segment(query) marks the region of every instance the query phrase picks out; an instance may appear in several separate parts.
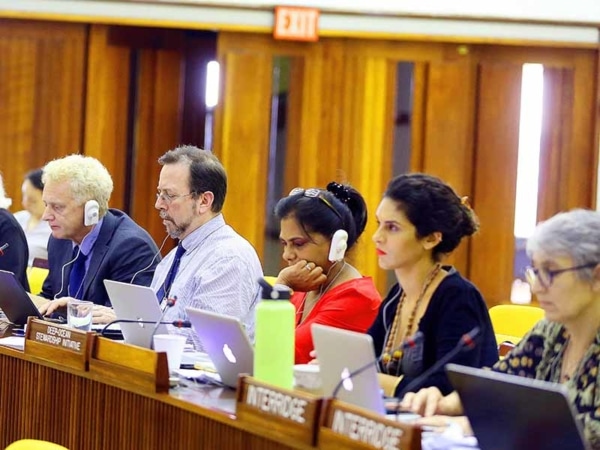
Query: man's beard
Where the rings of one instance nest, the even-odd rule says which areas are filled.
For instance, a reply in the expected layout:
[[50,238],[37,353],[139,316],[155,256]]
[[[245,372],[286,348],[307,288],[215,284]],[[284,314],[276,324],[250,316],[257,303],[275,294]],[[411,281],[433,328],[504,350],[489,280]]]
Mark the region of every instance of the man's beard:
[[165,224],[166,229],[171,238],[177,239],[188,229],[190,225],[190,220],[182,224],[176,224],[172,218],[164,211],[160,211],[160,215],[161,219],[165,220],[171,223],[171,226]]

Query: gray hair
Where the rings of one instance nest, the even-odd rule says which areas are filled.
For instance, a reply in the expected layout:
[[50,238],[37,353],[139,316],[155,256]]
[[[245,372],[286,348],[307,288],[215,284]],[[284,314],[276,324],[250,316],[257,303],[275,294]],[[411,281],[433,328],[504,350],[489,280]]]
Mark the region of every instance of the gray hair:
[[[600,264],[600,212],[581,209],[577,209],[567,212],[559,213],[538,225],[527,242],[527,254],[531,257],[533,253],[540,251],[551,256],[567,256],[571,258],[575,266],[590,264]],[[594,268],[578,271],[578,276],[584,280],[592,280]]]
[[7,197],[5,192],[2,175],[0,173],[0,208],[2,209],[6,209],[10,207],[12,203],[12,199]]
[[89,200],[96,200],[99,205],[99,216],[103,217],[106,213],[108,209],[108,201],[112,193],[113,187],[113,181],[107,169],[96,159],[92,157],[73,154],[62,158],[53,160],[47,164],[43,169],[42,180],[45,186],[49,181],[57,183],[68,182],[71,188],[72,194],[74,199],[77,203],[82,205]]

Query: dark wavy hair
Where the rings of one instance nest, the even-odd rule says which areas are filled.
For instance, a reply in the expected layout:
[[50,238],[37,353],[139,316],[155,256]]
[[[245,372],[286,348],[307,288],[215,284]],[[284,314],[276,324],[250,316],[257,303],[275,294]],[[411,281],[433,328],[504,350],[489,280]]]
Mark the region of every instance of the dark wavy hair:
[[479,222],[474,212],[466,202],[461,199],[450,186],[440,179],[430,175],[417,173],[399,175],[390,181],[383,196],[394,201],[398,207],[415,227],[418,238],[422,238],[436,232],[441,232],[442,240],[433,248],[433,257],[435,261],[439,261],[443,255],[451,253],[459,244],[463,237],[472,235],[479,229]]
[[336,230],[343,229],[348,233],[348,249],[352,248],[364,230],[367,222],[367,208],[363,197],[357,190],[348,185],[330,182],[326,190],[320,189],[316,197],[305,196],[305,189],[279,200],[275,207],[275,215],[279,220],[293,216],[306,233],[319,233],[331,239]]

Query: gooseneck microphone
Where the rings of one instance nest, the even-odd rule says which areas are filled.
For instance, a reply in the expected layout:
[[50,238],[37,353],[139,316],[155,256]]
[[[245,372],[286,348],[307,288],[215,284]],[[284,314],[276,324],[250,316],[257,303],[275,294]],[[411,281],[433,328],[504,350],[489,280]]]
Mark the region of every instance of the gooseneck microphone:
[[[337,384],[332,394],[332,398],[336,398],[339,391],[343,385],[344,381],[349,380],[357,376],[369,368],[379,363],[384,355],[383,354],[368,363],[358,368],[351,372],[347,376],[343,376]],[[418,331],[415,335],[409,337],[404,341],[398,347],[394,349],[390,353],[392,354],[397,351],[403,351],[409,348],[412,348],[419,344],[423,341],[424,336],[422,332]]]
[[153,328],[152,332],[150,336],[150,346],[153,347],[153,338],[160,324],[162,323],[168,309],[172,307],[176,304],[177,300],[177,296],[173,296],[172,298],[168,298],[165,300],[166,302],[164,309],[162,311],[161,315],[158,320],[155,324]]
[[[109,329],[113,324],[124,323],[149,324],[155,324],[158,322],[152,321],[132,319],[117,319],[105,325],[105,327],[100,331],[101,336],[105,336],[106,333],[110,331]],[[192,326],[190,321],[180,320],[175,320],[173,321],[159,321],[158,324],[171,325],[178,328],[191,328]]]
[[4,250],[5,250],[9,247],[9,243],[8,242],[6,243],[1,246],[0,247],[0,256],[3,256],[4,254]]
[[476,326],[470,331],[462,336],[453,349],[438,360],[420,375],[416,377],[403,388],[397,396],[400,402],[405,393],[413,391],[416,387],[417,388],[431,375],[440,369],[460,353],[469,351],[475,348],[477,344],[476,339],[480,332],[480,327]]

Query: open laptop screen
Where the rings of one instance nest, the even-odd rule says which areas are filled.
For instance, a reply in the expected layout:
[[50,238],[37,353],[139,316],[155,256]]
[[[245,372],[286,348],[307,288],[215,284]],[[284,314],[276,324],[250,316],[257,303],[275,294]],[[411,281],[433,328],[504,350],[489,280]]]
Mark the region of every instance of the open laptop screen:
[[27,323],[27,319],[30,315],[40,319],[43,318],[25,290],[17,280],[12,272],[0,270],[0,307],[10,322],[17,325],[23,325]]
[[239,374],[244,373],[252,375],[254,353],[252,345],[241,322],[238,318],[189,307],[185,309],[193,328],[201,342],[204,349],[209,356],[220,376],[223,383],[231,387],[236,387]]
[[[147,348],[152,348],[152,337],[156,322],[160,320],[161,316],[161,310],[156,295],[152,289],[148,287],[110,280],[104,280],[104,284],[113,308],[118,319],[123,319],[141,321],[148,321],[152,323],[120,323],[120,329],[126,343]],[[166,325],[159,325],[154,334],[167,334],[168,332]]]
[[[370,335],[317,324],[313,324],[311,328],[314,343],[318,358],[324,396],[332,396],[337,386],[344,379],[336,395],[338,399],[381,414],[385,413],[383,397],[377,376],[376,359],[372,339]],[[370,363],[374,362],[372,366],[367,368],[357,375],[349,377],[356,370]]]
[[581,425],[575,417],[575,412],[568,399],[565,387],[559,384],[536,380],[453,364],[448,364],[446,368],[449,378],[459,395],[465,411],[482,450],[583,450],[588,448],[582,433]]

